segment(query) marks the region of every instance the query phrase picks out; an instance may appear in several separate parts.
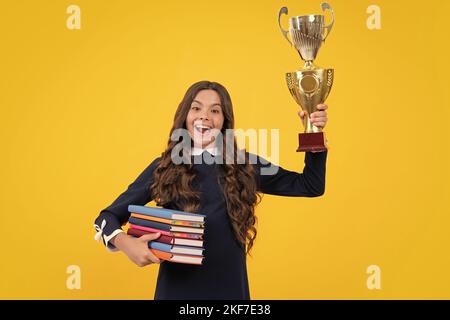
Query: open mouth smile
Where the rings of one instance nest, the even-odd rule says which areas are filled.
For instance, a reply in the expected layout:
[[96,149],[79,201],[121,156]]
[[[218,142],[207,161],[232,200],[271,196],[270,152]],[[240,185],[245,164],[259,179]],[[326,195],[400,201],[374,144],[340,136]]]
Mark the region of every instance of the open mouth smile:
[[203,125],[197,125],[199,124],[195,125],[194,124],[194,129],[198,132],[202,134],[209,133],[211,129],[211,127]]

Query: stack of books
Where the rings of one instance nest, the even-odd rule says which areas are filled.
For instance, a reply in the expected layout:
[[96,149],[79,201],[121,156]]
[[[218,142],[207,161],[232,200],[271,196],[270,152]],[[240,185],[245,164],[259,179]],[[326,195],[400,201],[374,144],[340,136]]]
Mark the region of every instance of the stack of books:
[[172,262],[201,265],[204,258],[204,239],[205,215],[161,208],[136,205],[129,205],[128,210],[131,214],[129,220],[129,227],[126,233],[131,236],[138,237],[150,233],[161,233],[160,237],[148,243],[149,249],[160,259]]

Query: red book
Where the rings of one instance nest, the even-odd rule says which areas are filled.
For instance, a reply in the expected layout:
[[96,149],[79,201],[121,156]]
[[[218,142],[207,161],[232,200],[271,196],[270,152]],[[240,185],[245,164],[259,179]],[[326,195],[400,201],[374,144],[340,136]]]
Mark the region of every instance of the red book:
[[137,225],[131,224],[129,224],[131,229],[132,228],[149,232],[154,233],[161,233],[161,235],[165,235],[173,237],[199,240],[203,239],[203,235],[201,234],[186,233],[182,232],[177,232],[162,230],[154,228]]
[[[179,238],[167,235],[163,235],[161,232],[161,236],[154,240],[156,241],[173,245],[180,245],[189,246],[202,247],[203,245],[203,240],[198,240],[183,238]],[[130,227],[127,232],[127,234],[132,236],[139,237],[146,234],[153,233],[155,232],[153,232],[137,229],[133,227]]]

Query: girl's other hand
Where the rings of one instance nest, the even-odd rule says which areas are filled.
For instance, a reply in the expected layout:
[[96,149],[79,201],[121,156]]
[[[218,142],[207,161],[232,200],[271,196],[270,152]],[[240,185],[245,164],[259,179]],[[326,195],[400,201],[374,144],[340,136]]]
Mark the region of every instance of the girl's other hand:
[[160,235],[160,233],[152,233],[146,234],[138,238],[133,237],[128,235],[124,233],[120,233],[113,239],[115,240],[113,244],[127,255],[130,260],[140,267],[143,267],[150,264],[155,263],[161,263],[161,260],[152,253],[148,246],[148,242],[157,239]]

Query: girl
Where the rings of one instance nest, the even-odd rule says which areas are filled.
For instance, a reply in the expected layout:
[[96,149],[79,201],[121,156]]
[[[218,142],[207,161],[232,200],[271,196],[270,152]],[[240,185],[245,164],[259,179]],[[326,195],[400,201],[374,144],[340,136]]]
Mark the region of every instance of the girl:
[[[225,137],[225,130],[234,128],[233,108],[229,92],[217,82],[199,81],[189,88],[177,109],[170,135],[177,129],[186,129],[192,139],[193,147],[190,152],[191,163],[174,164],[172,151],[179,141],[169,141],[166,150],[147,167],[110,206],[101,211],[95,222],[97,240],[102,239],[109,251],[122,251],[136,264],[141,267],[153,263],[160,264],[154,299],[250,299],[245,256],[250,253],[257,234],[254,207],[259,201],[261,193],[276,195],[304,197],[317,197],[324,193],[327,152],[305,153],[305,166],[302,174],[277,167],[276,173],[271,175],[260,174],[263,168],[274,165],[257,156],[257,163],[228,162],[201,161],[204,157],[224,159],[227,148],[233,148],[235,161],[238,153],[236,141],[230,142]],[[161,233],[152,233],[136,238],[127,235],[121,228],[129,219],[128,204],[144,205],[153,200],[162,207],[206,215],[204,242],[204,258],[202,266],[167,262],[163,264],[148,248],[148,242],[157,239]],[[320,104],[317,111],[311,114],[312,122],[318,127],[324,128],[327,121],[326,105]],[[219,139],[223,147],[223,152],[217,147]],[[302,110],[299,115],[302,120],[305,115]],[[250,155],[245,153],[247,161]]]

